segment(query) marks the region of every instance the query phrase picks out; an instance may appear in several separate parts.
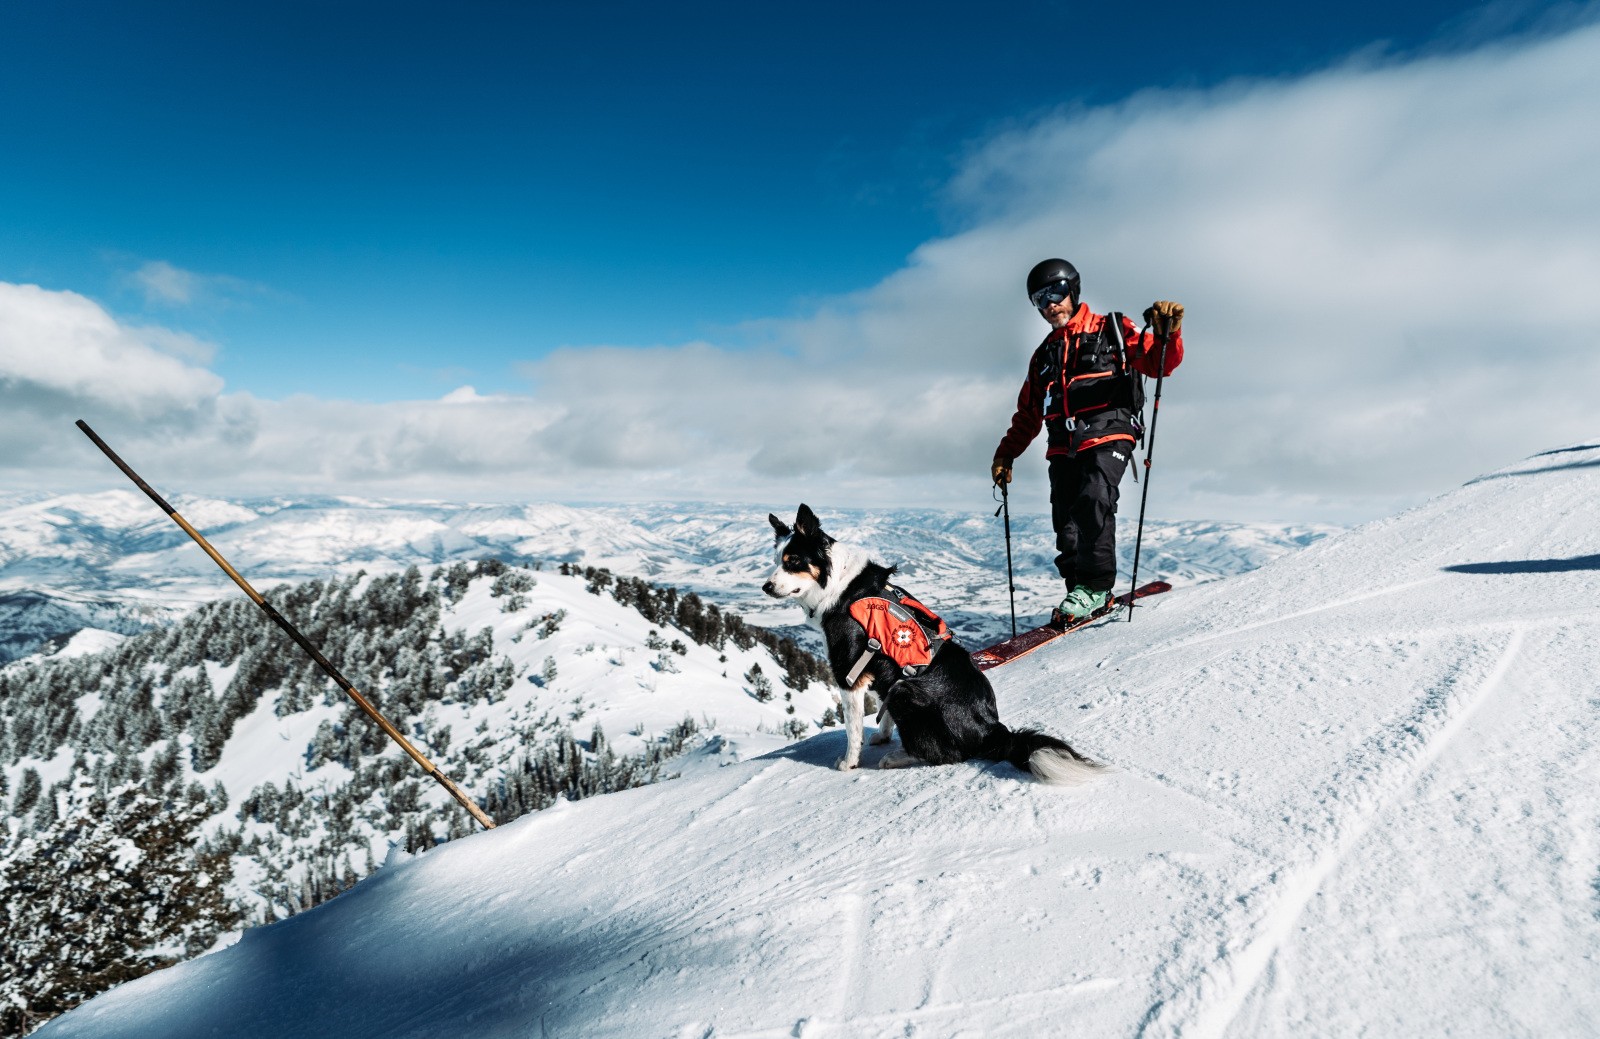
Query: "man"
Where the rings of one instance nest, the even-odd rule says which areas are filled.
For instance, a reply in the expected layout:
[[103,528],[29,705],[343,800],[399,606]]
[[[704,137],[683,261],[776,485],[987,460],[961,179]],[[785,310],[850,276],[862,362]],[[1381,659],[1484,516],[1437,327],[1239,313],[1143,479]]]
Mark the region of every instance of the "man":
[[1068,589],[1058,611],[1068,619],[1082,619],[1107,606],[1116,577],[1115,516],[1119,484],[1137,441],[1143,436],[1137,418],[1143,404],[1142,376],[1170,375],[1183,360],[1182,304],[1159,300],[1143,313],[1152,334],[1141,334],[1124,315],[1114,322],[1079,303],[1080,277],[1073,265],[1062,259],[1049,259],[1035,266],[1026,280],[1029,299],[1052,329],[1032,355],[1011,424],[995,452],[991,472],[995,483],[1010,483],[1014,461],[1046,425],[1053,526],[1057,536],[1057,567]]

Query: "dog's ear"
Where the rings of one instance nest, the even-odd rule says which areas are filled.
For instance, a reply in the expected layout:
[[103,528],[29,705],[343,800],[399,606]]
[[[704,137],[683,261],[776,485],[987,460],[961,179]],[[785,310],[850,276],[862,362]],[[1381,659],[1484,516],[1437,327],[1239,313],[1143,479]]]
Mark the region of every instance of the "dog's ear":
[[808,505],[801,503],[798,509],[795,522],[795,531],[810,535],[819,534],[821,530],[819,521]]
[[769,521],[774,529],[776,536],[780,540],[789,536],[792,532],[790,528],[773,514],[769,513]]

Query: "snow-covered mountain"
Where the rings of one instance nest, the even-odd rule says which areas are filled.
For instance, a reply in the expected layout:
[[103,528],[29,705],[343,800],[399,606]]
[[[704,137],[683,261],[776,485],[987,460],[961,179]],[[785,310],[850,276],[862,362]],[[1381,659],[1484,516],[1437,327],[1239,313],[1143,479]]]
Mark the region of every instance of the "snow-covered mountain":
[[[577,739],[579,759],[598,763],[604,751],[627,762],[691,752],[654,771],[669,773],[768,751],[819,727],[835,700],[805,653],[774,656],[764,634],[693,600],[599,572],[529,571],[491,562],[396,574],[306,583],[270,593],[276,608],[294,622],[441,767],[503,819],[546,804],[561,785],[504,804],[527,759]],[[425,842],[472,828],[465,814],[435,785],[391,764],[405,763],[399,752],[247,599],[238,596],[198,609],[182,621],[110,647],[75,646],[0,669],[0,791],[43,791],[11,799],[24,831],[49,825],[74,786],[142,782],[156,793],[196,786],[216,800],[211,834],[237,834],[238,897],[254,919],[295,911],[309,867],[335,862],[334,875],[368,873],[394,843]],[[611,788],[614,777],[596,775],[572,796]],[[317,817],[345,815],[335,834]]]
[[388,867],[343,896],[277,925],[250,930],[236,946],[120,987],[43,1027],[41,1037],[518,1036],[1105,1036],[1594,1035],[1600,1028],[1600,529],[1600,442],[1533,457],[1402,515],[1328,539],[1244,575],[1178,589],[1142,612],[1140,623],[1096,625],[992,674],[1005,719],[1052,729],[1113,767],[1102,779],[1069,793],[1032,784],[1005,764],[837,773],[842,734],[834,729],[766,756],[662,784],[559,806]]
[[79,640],[73,652],[82,652],[85,646],[114,644],[116,638],[104,639],[105,635],[131,635],[170,618],[178,611],[129,601],[125,599],[72,592],[43,592],[31,589],[0,592],[0,664],[40,651],[61,652],[76,634],[86,630],[103,636],[97,640],[91,636]]
[[[761,624],[804,638],[790,611],[775,607],[758,590],[770,566],[771,532],[763,510],[726,504],[597,506],[400,503],[337,498],[230,501],[184,498],[173,503],[256,587],[349,574],[359,568],[379,572],[493,556],[510,562],[577,563],[699,592]],[[218,568],[142,495],[131,489],[82,495],[0,498],[0,595],[27,592],[27,599],[0,602],[0,661],[14,658],[85,626],[123,632],[179,615],[203,601],[238,592]],[[883,562],[901,564],[905,583],[943,614],[959,637],[979,646],[1010,632],[1005,545],[1000,521],[989,515],[922,510],[823,510],[824,523],[839,536],[869,547]],[[1243,572],[1334,532],[1334,527],[1147,521],[1140,573],[1182,584]],[[1019,515],[1012,522],[1019,613],[1024,623],[1038,620],[1060,596],[1048,517]],[[1123,516],[1121,544],[1125,574],[1133,561],[1133,518]],[[775,508],[791,518],[794,502]]]

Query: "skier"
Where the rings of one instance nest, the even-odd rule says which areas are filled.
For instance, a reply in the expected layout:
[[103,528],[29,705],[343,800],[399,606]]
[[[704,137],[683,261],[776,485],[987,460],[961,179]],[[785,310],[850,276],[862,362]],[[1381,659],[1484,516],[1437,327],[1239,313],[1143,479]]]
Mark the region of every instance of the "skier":
[[1055,257],[1037,264],[1027,276],[1028,298],[1053,329],[1033,353],[1009,428],[995,452],[990,473],[996,484],[1009,484],[1014,462],[1046,424],[1052,519],[1059,553],[1055,562],[1068,590],[1057,611],[1070,621],[1085,618],[1106,607],[1116,578],[1115,523],[1118,487],[1135,445],[1143,437],[1137,416],[1143,405],[1142,376],[1169,376],[1183,360],[1182,304],[1158,300],[1142,315],[1153,333],[1144,335],[1123,315],[1114,323],[1080,303],[1080,276],[1071,263]]

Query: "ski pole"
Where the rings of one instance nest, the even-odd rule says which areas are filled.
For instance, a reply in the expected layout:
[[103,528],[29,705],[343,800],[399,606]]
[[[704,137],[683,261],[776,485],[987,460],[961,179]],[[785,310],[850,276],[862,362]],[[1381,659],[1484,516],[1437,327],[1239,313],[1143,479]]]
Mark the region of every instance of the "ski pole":
[[[1136,548],[1132,571],[1132,586],[1129,593],[1128,618],[1131,623],[1136,605],[1135,592],[1138,587],[1137,574],[1142,544],[1142,531],[1148,497],[1151,464],[1165,369],[1165,360],[1169,338],[1163,337],[1158,364],[1158,373],[1149,429],[1144,464],[1146,473],[1141,496],[1141,503],[1136,540]],[[1141,342],[1144,334],[1141,330]]]
[[1007,485],[1005,481],[999,481],[1001,496],[1001,508],[997,510],[997,514],[1004,514],[1004,526],[1007,560],[1008,586],[1010,601],[1012,638],[1016,637],[1015,589],[1013,571]]
[[486,829],[494,828],[495,824],[474,801],[407,740],[403,734],[365,697],[285,618],[252,587],[208,542],[205,538],[116,454],[81,418],[75,423],[111,461],[142,491],[197,543],[269,618],[288,634],[357,705],[429,775],[433,778]]

